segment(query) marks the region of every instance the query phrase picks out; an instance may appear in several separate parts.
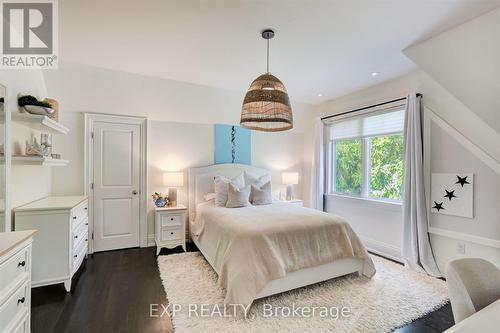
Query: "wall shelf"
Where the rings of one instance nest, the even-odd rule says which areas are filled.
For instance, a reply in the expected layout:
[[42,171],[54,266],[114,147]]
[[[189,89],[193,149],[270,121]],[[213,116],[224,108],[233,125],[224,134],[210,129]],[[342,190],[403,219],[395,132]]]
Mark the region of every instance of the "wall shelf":
[[[12,164],[17,165],[28,165],[51,166],[66,166],[69,162],[68,160],[58,159],[54,159],[49,157],[27,156],[12,156],[11,160]],[[1,156],[0,160],[0,164],[5,163],[5,158]]]
[[[69,129],[61,124],[52,119],[47,116],[41,115],[35,115],[26,113],[12,112],[11,117],[12,121],[32,129],[46,133],[57,134],[67,134],[69,131]],[[2,114],[2,118],[4,117]]]

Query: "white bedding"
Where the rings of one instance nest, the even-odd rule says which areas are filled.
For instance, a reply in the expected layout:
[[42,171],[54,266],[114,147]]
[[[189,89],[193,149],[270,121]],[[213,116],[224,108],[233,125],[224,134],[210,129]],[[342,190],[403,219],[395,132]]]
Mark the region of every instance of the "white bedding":
[[216,207],[212,200],[198,205],[196,211],[196,219],[191,225],[191,231],[203,253],[219,275],[219,282],[226,290],[225,304],[251,304],[258,294],[270,281],[284,277],[287,273],[345,258],[358,258],[364,261],[362,274],[368,277],[375,275],[375,267],[364,246],[346,221],[337,216],[287,203],[278,202],[268,205],[234,208]]

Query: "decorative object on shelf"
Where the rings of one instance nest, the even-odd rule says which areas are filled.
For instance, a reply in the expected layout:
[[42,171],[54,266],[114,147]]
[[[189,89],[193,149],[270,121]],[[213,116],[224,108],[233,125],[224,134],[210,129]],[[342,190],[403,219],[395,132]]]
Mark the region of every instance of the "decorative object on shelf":
[[51,155],[52,151],[52,139],[50,134],[41,133],[41,143],[39,144],[36,138],[32,137],[31,143],[27,139],[26,143],[25,154],[29,156],[44,156],[46,157]]
[[0,97],[0,111],[4,111],[4,97]]
[[251,130],[237,126],[215,124],[215,164],[235,163],[251,165]]
[[53,109],[51,104],[45,101],[40,101],[35,97],[31,95],[21,95],[21,93],[18,97],[18,104],[21,110],[27,112],[31,114],[44,115],[48,116],[54,113],[54,109]]
[[169,204],[169,200],[168,196],[164,196],[161,192],[156,192],[152,195],[153,201],[154,205],[159,208],[165,207]]
[[240,124],[244,127],[251,129],[262,131],[284,131],[293,128],[293,116],[289,98],[284,84],[276,77],[269,72],[269,41],[275,34],[273,30],[267,29],[261,32],[262,37],[267,41],[267,69],[266,73],[259,76],[252,82],[244,98],[242,107]]
[[52,153],[51,156],[51,158],[56,159],[61,159],[61,155],[60,154],[56,154]]
[[46,98],[42,101],[51,105],[51,107],[53,110],[53,112],[52,113],[47,116],[57,122],[59,121],[59,112],[60,108],[59,107],[59,103],[57,100],[50,98]]
[[174,207],[178,206],[177,205],[177,196],[178,192],[177,187],[182,187],[184,184],[184,173],[182,172],[166,172],[164,173],[163,174],[163,184],[168,187],[168,194],[169,202],[170,200],[169,206]]
[[435,213],[473,218],[473,187],[474,179],[472,173],[464,174],[449,173],[445,174],[437,173],[433,173],[431,180],[431,212]]
[[283,172],[282,175],[282,183],[286,185],[287,185],[286,194],[286,200],[292,200],[294,199],[293,194],[293,185],[298,185],[299,175],[297,172]]

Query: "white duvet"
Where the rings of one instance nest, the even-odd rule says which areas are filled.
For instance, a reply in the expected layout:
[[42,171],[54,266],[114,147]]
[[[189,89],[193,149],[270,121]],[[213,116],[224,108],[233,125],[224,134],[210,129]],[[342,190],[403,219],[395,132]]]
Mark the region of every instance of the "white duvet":
[[358,258],[364,261],[362,274],[368,277],[375,275],[375,267],[365,248],[348,223],[338,216],[291,204],[278,202],[268,205],[234,208],[217,207],[210,201],[198,205],[195,220],[190,230],[197,239],[200,249],[219,275],[219,282],[226,290],[225,304],[251,304],[255,298],[268,282],[283,277],[289,272],[328,263],[343,258]]

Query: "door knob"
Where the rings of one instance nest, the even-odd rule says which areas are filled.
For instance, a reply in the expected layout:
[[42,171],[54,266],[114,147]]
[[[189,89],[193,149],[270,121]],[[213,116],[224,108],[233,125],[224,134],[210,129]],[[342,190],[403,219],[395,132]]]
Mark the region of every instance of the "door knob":
[[135,190],[133,190],[132,193],[133,195],[137,195],[138,192]]

